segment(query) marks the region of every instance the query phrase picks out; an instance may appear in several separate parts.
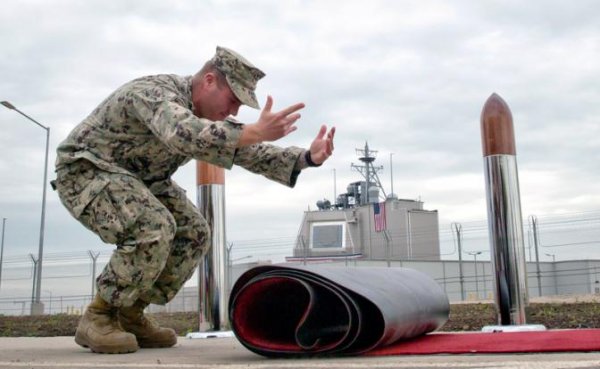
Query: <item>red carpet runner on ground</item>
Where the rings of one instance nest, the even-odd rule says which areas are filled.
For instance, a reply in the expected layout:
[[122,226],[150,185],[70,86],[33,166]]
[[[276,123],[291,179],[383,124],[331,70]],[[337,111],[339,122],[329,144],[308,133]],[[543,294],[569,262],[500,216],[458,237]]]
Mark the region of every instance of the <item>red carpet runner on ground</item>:
[[600,351],[600,329],[506,332],[431,333],[443,326],[449,315],[449,305],[447,297],[439,285],[427,275],[407,268],[344,268],[324,265],[310,266],[269,265],[254,268],[244,273],[234,285],[230,299],[229,311],[233,333],[247,349],[264,356],[283,357],[347,355],[407,355],[430,354],[515,353]]
[[600,329],[574,329],[570,330],[555,330],[541,331],[484,333],[480,332],[456,333],[432,333],[406,341],[400,342],[368,352],[367,355],[408,355],[431,354],[457,354],[480,353],[531,353],[554,352],[578,352],[600,351]]

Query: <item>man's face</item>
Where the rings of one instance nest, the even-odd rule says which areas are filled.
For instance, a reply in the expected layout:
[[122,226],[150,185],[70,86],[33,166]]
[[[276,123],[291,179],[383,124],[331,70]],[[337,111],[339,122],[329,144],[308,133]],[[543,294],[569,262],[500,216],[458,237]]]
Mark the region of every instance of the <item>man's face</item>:
[[196,116],[214,121],[221,121],[230,115],[236,116],[240,107],[241,103],[233,93],[226,82],[219,83],[216,76],[208,72],[204,77],[203,82],[193,98],[195,111]]

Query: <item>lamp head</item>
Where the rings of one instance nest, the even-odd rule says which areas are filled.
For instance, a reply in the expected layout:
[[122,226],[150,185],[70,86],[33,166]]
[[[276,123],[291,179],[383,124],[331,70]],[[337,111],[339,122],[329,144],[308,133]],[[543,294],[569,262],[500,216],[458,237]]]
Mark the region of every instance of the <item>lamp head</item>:
[[4,105],[7,108],[12,110],[16,109],[14,105],[13,106],[10,102],[6,101],[1,101],[0,104]]

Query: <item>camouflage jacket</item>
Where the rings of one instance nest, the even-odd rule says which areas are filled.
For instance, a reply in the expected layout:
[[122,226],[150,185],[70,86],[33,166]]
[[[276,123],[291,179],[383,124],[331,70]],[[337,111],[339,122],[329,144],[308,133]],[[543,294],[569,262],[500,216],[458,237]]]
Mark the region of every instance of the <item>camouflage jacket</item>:
[[81,159],[88,160],[101,169],[110,172],[135,176],[145,182],[150,183],[167,179],[181,166],[192,159],[202,160],[229,169],[234,164],[288,186],[294,187],[299,172],[306,166],[301,159],[305,150],[297,147],[282,148],[268,144],[258,144],[236,149],[243,125],[232,121],[212,121],[196,117],[193,113],[191,90],[191,76],[183,77],[172,75],[158,75],[139,78],[120,87],[106,99],[85,119],[80,123],[58,147],[56,165],[57,170]]

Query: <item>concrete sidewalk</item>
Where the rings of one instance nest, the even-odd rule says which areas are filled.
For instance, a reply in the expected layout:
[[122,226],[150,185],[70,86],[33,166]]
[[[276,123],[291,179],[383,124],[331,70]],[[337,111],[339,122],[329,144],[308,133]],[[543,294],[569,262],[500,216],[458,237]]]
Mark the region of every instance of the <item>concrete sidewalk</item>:
[[33,368],[37,369],[52,368],[188,368],[252,369],[277,368],[303,369],[308,368],[344,369],[365,368],[407,368],[416,369],[439,368],[542,368],[546,369],[571,368],[600,368],[600,353],[539,354],[521,355],[453,355],[357,357],[306,359],[270,359],[259,356],[247,350],[234,338],[185,339],[181,337],[175,347],[167,349],[142,349],[133,354],[115,355],[105,355],[95,354],[76,345],[72,337],[29,338],[0,338],[0,368]]

